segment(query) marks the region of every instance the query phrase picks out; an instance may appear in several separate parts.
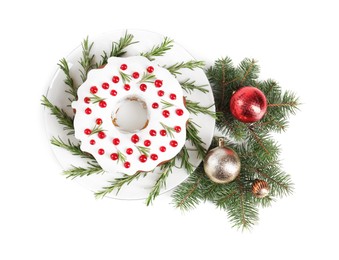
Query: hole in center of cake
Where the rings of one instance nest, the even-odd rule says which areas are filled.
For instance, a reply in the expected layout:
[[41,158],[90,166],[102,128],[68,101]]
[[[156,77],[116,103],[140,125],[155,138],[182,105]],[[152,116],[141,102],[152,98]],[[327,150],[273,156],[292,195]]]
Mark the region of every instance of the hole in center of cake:
[[112,115],[112,121],[115,126],[122,132],[127,133],[134,133],[142,130],[147,127],[149,120],[149,115],[146,103],[143,99],[137,96],[129,96],[118,102],[116,109],[113,110]]

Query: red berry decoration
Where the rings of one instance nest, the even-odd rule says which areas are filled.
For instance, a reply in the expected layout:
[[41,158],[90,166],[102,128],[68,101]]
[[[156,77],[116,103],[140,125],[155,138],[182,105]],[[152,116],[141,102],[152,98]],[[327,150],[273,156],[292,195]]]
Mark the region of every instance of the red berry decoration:
[[101,118],[97,118],[96,120],[96,124],[99,125],[103,124],[102,123],[102,119]]
[[102,88],[107,90],[109,88],[109,84],[107,82],[103,82],[105,83],[102,83]]
[[111,159],[114,160],[118,160],[119,157],[117,153],[112,153],[110,156]]
[[91,130],[87,128],[87,129],[84,130],[84,132],[86,135],[90,135],[92,131]]
[[107,103],[103,100],[102,99],[99,103],[99,105],[101,108],[105,108],[107,105]]
[[89,104],[90,102],[90,98],[89,97],[85,97],[84,100],[85,103]]
[[155,130],[153,130],[153,129],[149,131],[149,134],[152,136],[156,136],[156,134],[157,134]]
[[147,85],[145,84],[141,84],[140,87],[141,92],[142,91],[146,91],[147,89]]
[[106,135],[103,131],[99,131],[101,132],[98,132],[98,136],[100,139],[104,139],[106,136]]
[[163,96],[164,95],[164,91],[160,90],[158,92],[158,96]]
[[90,144],[93,145],[95,145],[96,142],[93,138],[91,141],[90,139]]
[[92,112],[93,111],[89,108],[86,108],[85,111],[86,114],[91,114]]
[[147,156],[146,155],[142,155],[139,157],[139,161],[143,163],[147,161]]
[[166,136],[167,134],[166,130],[160,130],[160,135],[162,136]]
[[114,145],[119,145],[120,144],[120,140],[118,138],[114,138],[112,142]]
[[131,148],[127,148],[126,151],[127,154],[129,155],[133,154],[133,149]]
[[233,116],[238,120],[245,123],[251,123],[256,122],[263,118],[266,112],[267,108],[267,101],[265,96],[263,92],[257,88],[251,86],[247,86],[241,88],[234,93],[231,98],[230,103],[230,110]]
[[100,148],[98,151],[99,156],[100,155],[103,155],[105,153],[104,149]]
[[163,84],[162,80],[155,80],[154,85],[155,83],[155,86],[159,88],[159,86],[160,88]]
[[155,109],[157,109],[159,106],[159,104],[155,102],[155,103],[152,104],[152,108]]
[[150,158],[153,160],[157,160],[158,159],[158,155],[154,154],[151,154]]
[[125,168],[130,168],[130,164],[131,166],[130,162],[125,162],[124,165]]
[[139,73],[138,72],[134,72],[132,75],[133,78],[135,79],[139,78]]
[[171,100],[176,100],[176,95],[172,93],[173,94],[169,94],[171,95],[169,96]]
[[110,95],[115,96],[117,95],[117,91],[115,90],[111,90]]
[[175,147],[177,147],[178,143],[177,141],[173,140],[171,141],[170,142],[170,146]]
[[149,140],[145,140],[144,143],[145,146],[148,147],[151,145],[151,141]]
[[131,140],[134,144],[135,143],[139,142],[139,138],[138,135],[134,134],[133,136],[132,134]]
[[176,113],[178,116],[182,116],[184,113],[185,112],[181,109],[176,109]]
[[120,79],[119,78],[118,76],[113,76],[112,81],[114,83],[118,83]]
[[128,91],[130,90],[130,85],[129,84],[125,84],[124,87],[125,90]]
[[158,149],[162,152],[166,152],[166,147],[164,146],[162,146]]
[[92,86],[90,89],[90,91],[92,94],[96,94],[98,92],[98,88],[96,86]]
[[174,129],[177,133],[181,132],[181,127],[179,126],[175,126]]
[[148,68],[147,66],[147,71],[148,73],[152,73],[154,71],[154,67],[150,66]]
[[121,70],[126,70],[127,69],[127,65],[126,64],[122,64],[120,67]]
[[170,112],[167,110],[163,110],[162,115],[166,118],[168,118],[170,116]]

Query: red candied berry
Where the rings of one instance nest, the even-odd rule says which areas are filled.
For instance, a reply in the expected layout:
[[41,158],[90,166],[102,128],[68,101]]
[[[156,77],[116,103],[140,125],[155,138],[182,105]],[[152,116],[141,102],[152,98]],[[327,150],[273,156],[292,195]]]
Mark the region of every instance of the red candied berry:
[[103,83],[102,84],[102,88],[104,89],[108,89],[109,87],[109,83],[105,82]]
[[102,120],[101,118],[97,118],[96,120],[96,124],[99,125],[101,125],[103,121]]
[[118,160],[119,157],[117,153],[112,153],[110,156],[111,159],[114,160]]
[[161,87],[163,83],[162,80],[155,80],[154,85],[155,83],[155,86],[159,88],[160,87]]
[[140,140],[139,139],[138,135],[134,134],[133,136],[132,134],[131,141],[134,143],[136,143]]
[[114,83],[118,83],[120,79],[118,76],[113,76],[112,81]]
[[126,151],[127,154],[129,155],[133,154],[133,149],[131,148],[127,148]]
[[115,145],[119,145],[120,144],[120,140],[118,138],[114,138],[112,141],[113,144]]
[[152,104],[152,108],[155,109],[157,109],[159,106],[159,104],[155,102]]
[[134,72],[132,75],[133,78],[135,79],[139,78],[139,73],[138,72]]
[[129,84],[125,84],[124,87],[125,90],[128,91],[130,90],[130,85]]
[[124,165],[125,168],[130,168],[130,164],[131,166],[130,162],[125,162]]
[[176,113],[178,116],[182,116],[184,113],[185,112],[181,109],[176,109]]
[[92,94],[96,94],[98,92],[98,88],[96,86],[92,86],[90,89],[90,91]]
[[176,95],[172,93],[173,94],[169,94],[171,95],[169,96],[171,100],[176,100]]
[[117,95],[117,91],[113,89],[112,91],[111,89],[110,95],[115,96]]
[[167,110],[163,110],[162,115],[166,118],[168,118],[170,116],[170,112]]
[[91,130],[87,128],[87,129],[84,130],[84,132],[86,135],[90,135],[92,131]]
[[89,97],[85,97],[84,100],[85,103],[89,104],[90,102],[90,98]]
[[166,136],[167,134],[166,130],[160,130],[160,135],[162,136]]
[[146,155],[142,155],[139,157],[139,161],[144,163],[145,162],[147,161],[147,156]]
[[158,159],[158,155],[156,154],[151,154],[150,158],[153,160],[157,160]]
[[103,100],[102,99],[99,103],[99,105],[101,108],[105,108],[107,105],[107,103]]
[[164,95],[164,91],[163,90],[159,90],[158,92],[158,96],[163,96]]
[[155,130],[153,130],[153,129],[149,131],[149,134],[152,136],[156,136],[156,134],[157,134]]
[[153,66],[149,66],[148,68],[147,66],[147,71],[148,73],[152,73],[154,71],[154,67]]
[[75,114],[76,113],[76,109],[74,107],[73,109],[73,113]]
[[98,148],[98,153],[99,155],[103,155],[105,153],[104,149],[100,148],[99,150]]
[[181,132],[181,127],[179,126],[175,126],[174,129],[177,133]]
[[121,70],[126,70],[127,69],[127,65],[126,64],[122,64],[120,67]]
[[93,111],[89,108],[86,108],[85,111],[86,114],[91,114],[92,112]]
[[158,149],[162,152],[165,152],[166,151],[166,147],[164,146],[162,146]]
[[140,86],[140,90],[145,92],[147,89],[147,85],[145,84],[141,84]]
[[96,142],[93,138],[91,141],[90,139],[90,144],[93,145],[95,145]]
[[177,147],[178,143],[177,141],[173,140],[172,141],[171,139],[170,144],[172,147]]
[[151,145],[151,141],[149,140],[145,140],[144,143],[145,146],[148,147]]
[[98,136],[100,139],[104,139],[106,136],[106,135],[103,131],[99,131],[101,132],[98,132]]

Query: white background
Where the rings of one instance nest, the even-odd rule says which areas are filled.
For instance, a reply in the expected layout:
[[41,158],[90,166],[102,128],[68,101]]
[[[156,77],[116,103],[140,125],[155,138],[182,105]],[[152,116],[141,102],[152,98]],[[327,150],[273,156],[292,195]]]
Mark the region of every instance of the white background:
[[[0,187],[0,259],[82,259],[278,259],[305,258],[338,259],[337,245],[338,223],[338,128],[334,125],[338,122],[339,70],[338,9],[333,1],[193,1],[111,1],[10,1],[0,3],[0,26],[1,30],[0,51],[1,116],[0,139],[1,154]],[[62,170],[53,155],[44,129],[40,97],[46,90],[60,58],[66,55],[88,35],[125,28],[145,29],[163,34],[173,38],[199,59],[206,60],[210,64],[217,58],[228,55],[237,62],[246,56],[259,59],[262,68],[261,79],[270,78],[278,80],[283,87],[295,91],[302,99],[301,111],[292,119],[288,132],[278,136],[282,149],[282,159],[285,170],[291,174],[295,185],[295,192],[292,196],[278,200],[271,208],[261,210],[260,221],[251,232],[241,232],[231,228],[225,213],[216,209],[211,204],[202,204],[196,210],[183,214],[171,206],[168,193],[157,199],[154,206],[146,208],[142,201],[130,202],[107,199],[95,200],[90,192],[60,175]]]

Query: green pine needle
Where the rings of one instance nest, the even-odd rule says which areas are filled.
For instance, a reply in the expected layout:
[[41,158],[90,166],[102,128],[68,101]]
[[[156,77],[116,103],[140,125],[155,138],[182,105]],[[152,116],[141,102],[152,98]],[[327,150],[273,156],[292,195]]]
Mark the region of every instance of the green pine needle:
[[79,64],[81,65],[82,69],[79,70],[81,79],[82,79],[82,83],[86,81],[88,72],[93,68],[94,68],[93,59],[94,61],[94,55],[91,54],[92,46],[93,48],[94,43],[89,43],[88,35],[83,41],[81,45],[82,47],[82,56],[80,59]]
[[138,82],[139,84],[142,83],[154,83],[154,82],[156,78],[154,74],[150,74],[146,72],[144,72],[141,78]]
[[68,139],[67,143],[66,141],[65,143],[60,137],[56,138],[57,137],[52,137],[51,140],[51,144],[64,149],[68,151],[74,155],[79,156],[86,159],[95,160],[93,156],[90,154],[81,150],[80,148],[80,144],[74,144]]
[[203,145],[204,143],[199,135],[199,130],[197,129],[198,125],[196,124],[191,120],[189,120],[187,124],[186,133],[187,138],[192,144],[195,148],[197,152],[197,157],[202,159],[204,158],[206,154],[206,150]]
[[65,58],[62,58],[59,62],[58,64],[59,68],[63,71],[66,77],[64,81],[67,86],[68,84],[69,89],[65,91],[67,92],[65,93],[69,93],[73,98],[71,101],[75,100],[77,97],[77,89],[74,83],[74,81],[70,74],[70,69],[67,62]]
[[196,85],[196,82],[192,80],[187,79],[184,81],[180,82],[180,84],[183,90],[188,93],[191,94],[192,94],[194,90],[199,91],[203,93],[208,93],[209,91],[209,90],[205,88],[209,85]]
[[210,105],[211,106],[205,107],[200,105],[200,102],[194,102],[190,100],[186,99],[186,109],[191,113],[195,115],[201,114],[205,114],[210,116],[215,119],[217,119],[217,117],[216,113],[210,110],[209,109],[214,106],[214,104]]
[[140,154],[142,154],[148,156],[150,152],[150,148],[149,147],[137,146],[136,147]]
[[168,135],[172,138],[174,138],[174,135],[175,131],[173,127],[169,127],[169,126],[161,122],[160,123],[162,126],[166,131]]
[[150,51],[143,53],[139,54],[142,56],[143,56],[152,61],[154,60],[154,57],[162,56],[173,47],[173,40],[167,37],[165,37],[163,41],[158,45],[154,46],[153,47]]
[[164,66],[171,74],[175,76],[183,74],[181,72],[182,69],[188,69],[193,70],[197,68],[203,69],[202,68],[204,67],[205,63],[202,61],[191,60],[189,61],[176,63],[170,66]]
[[95,174],[104,174],[104,170],[98,165],[95,163],[88,163],[89,166],[87,168],[81,167],[71,166],[71,168],[62,172],[67,178],[75,179],[73,178],[88,176]]

